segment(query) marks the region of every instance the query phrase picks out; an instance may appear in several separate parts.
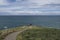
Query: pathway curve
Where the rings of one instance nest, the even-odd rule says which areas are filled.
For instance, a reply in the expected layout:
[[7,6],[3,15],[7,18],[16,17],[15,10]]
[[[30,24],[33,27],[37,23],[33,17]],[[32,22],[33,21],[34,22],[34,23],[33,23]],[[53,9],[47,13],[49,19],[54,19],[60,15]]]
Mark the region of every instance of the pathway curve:
[[4,40],[16,40],[16,36],[20,33],[26,30],[28,29],[23,30],[18,32],[16,32],[12,33],[7,36]]

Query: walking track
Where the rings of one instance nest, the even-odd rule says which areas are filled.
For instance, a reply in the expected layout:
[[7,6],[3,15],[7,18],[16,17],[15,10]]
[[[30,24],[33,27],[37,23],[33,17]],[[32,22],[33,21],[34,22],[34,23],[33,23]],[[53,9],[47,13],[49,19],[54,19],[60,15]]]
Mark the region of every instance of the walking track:
[[20,33],[25,31],[27,29],[17,32],[12,33],[7,36],[4,40],[16,40],[16,36]]

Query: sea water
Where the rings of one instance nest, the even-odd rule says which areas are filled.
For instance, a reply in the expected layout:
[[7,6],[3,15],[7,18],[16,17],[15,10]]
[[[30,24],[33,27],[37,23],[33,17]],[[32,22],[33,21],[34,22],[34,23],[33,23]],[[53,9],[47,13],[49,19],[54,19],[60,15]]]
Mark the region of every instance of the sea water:
[[22,25],[26,25],[30,24],[40,26],[47,27],[60,28],[60,16],[58,16],[54,15],[56,16],[0,16],[0,29],[9,28],[17,27]]

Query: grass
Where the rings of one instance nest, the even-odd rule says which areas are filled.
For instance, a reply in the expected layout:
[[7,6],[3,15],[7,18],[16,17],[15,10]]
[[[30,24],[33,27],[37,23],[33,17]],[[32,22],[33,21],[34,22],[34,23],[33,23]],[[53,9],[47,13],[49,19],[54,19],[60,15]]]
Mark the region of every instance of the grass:
[[31,27],[29,28],[25,31],[19,34],[18,35],[16,40],[60,40],[60,29],[48,28],[36,27]]
[[16,32],[24,29],[24,26],[21,27],[11,28],[10,29],[0,30],[0,40],[2,40],[8,35],[14,32]]
[[8,35],[14,32],[16,32],[27,28],[27,30],[17,35],[17,39],[15,40],[60,40],[60,29],[51,28],[47,28],[34,26],[22,26],[20,27],[13,28],[2,30],[0,30],[0,40],[2,40]]

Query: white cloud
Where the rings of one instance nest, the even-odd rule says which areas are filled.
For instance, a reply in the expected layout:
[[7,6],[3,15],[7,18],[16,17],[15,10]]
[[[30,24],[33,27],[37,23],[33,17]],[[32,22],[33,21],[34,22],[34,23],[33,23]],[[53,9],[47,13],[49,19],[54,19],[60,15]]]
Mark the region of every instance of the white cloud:
[[[26,3],[30,4],[28,3],[33,4],[40,5],[44,4],[55,3],[60,3],[60,0],[23,0],[25,1],[21,0],[16,0],[15,3],[18,3],[16,4],[21,3]],[[10,3],[6,0],[0,0],[0,5],[8,4]],[[15,2],[13,2],[13,3],[14,3]]]
[[[41,6],[47,4],[53,4],[51,3],[56,4],[60,4],[60,0],[23,0],[25,1],[20,0],[16,0],[16,2],[10,3],[7,2],[7,0],[0,0],[0,6],[3,5],[8,6],[6,7],[2,6],[4,7],[0,7],[0,12],[5,12],[9,14],[10,15],[55,15],[59,14],[60,16],[60,11],[56,11],[59,10],[60,6],[55,7],[51,6],[47,7],[49,6]],[[50,10],[50,11],[49,12],[49,10]],[[52,10],[54,11],[51,11]]]
[[6,3],[6,0],[0,0],[0,5],[8,5],[8,3]]

